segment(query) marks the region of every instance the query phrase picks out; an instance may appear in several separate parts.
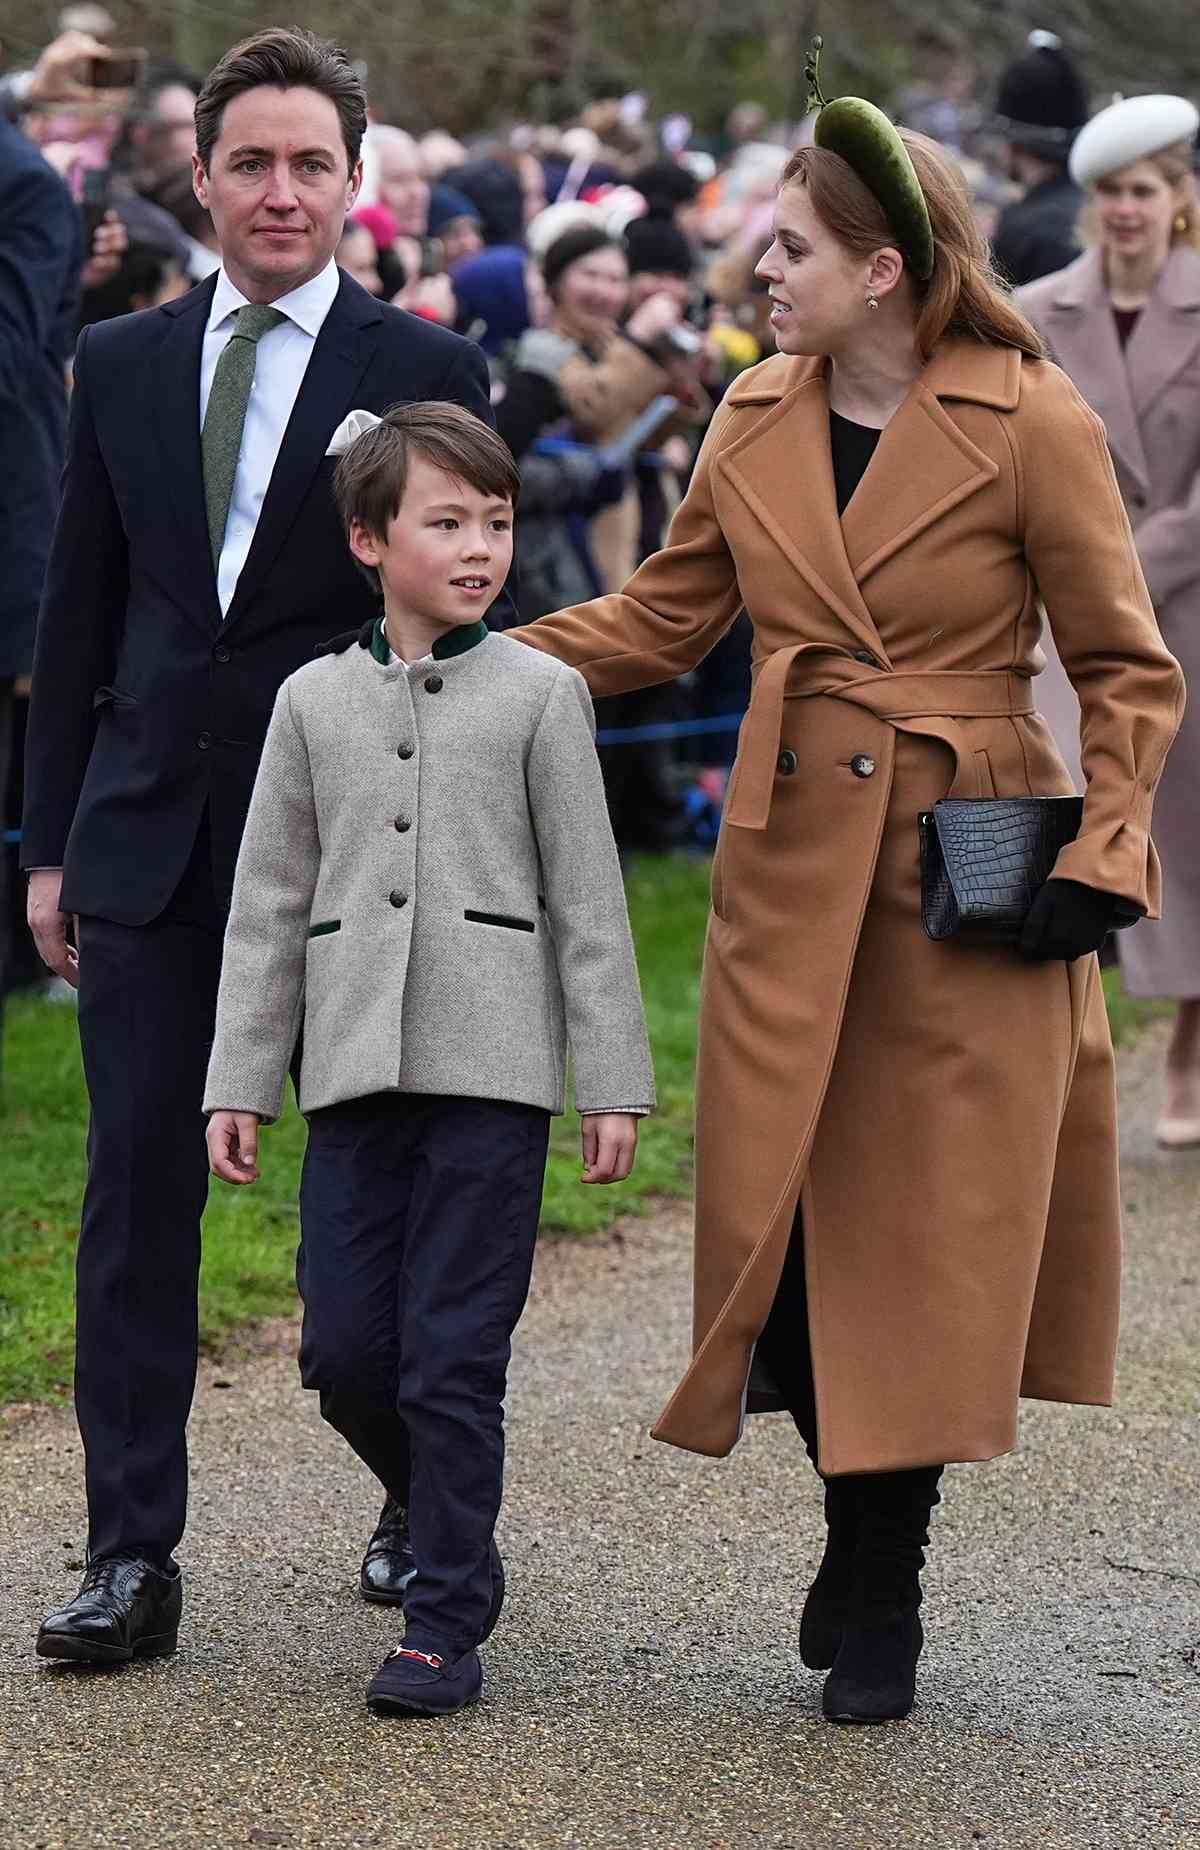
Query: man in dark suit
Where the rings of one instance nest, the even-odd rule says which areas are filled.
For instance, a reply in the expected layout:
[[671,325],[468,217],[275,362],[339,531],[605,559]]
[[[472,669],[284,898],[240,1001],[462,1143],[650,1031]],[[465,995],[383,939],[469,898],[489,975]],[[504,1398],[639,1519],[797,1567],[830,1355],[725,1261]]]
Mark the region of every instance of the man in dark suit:
[[1005,207],[992,240],[995,265],[1015,288],[1067,266],[1079,253],[1078,222],[1085,201],[1071,179],[1067,168],[1071,145],[1090,114],[1087,91],[1080,74],[1055,35],[1038,30],[1030,35],[1024,53],[1007,67],[999,86],[994,126],[1008,141],[1010,177],[1022,187],[1021,197]]
[[[30,872],[30,923],[48,965],[78,982],[80,1031],[93,1117],[78,1263],[76,1405],[86,1453],[90,1564],[79,1596],[41,1626],[40,1654],[105,1662],[174,1649],[181,1608],[180,1572],[173,1559],[187,1508],[185,1428],[195,1381],[200,1226],[208,1179],[201,1105],[225,920],[242,827],[276,689],[330,635],[362,623],[378,608],[349,554],[331,496],[330,436],[353,407],[381,413],[397,400],[453,399],[490,420],[485,363],[474,345],[376,301],[336,268],[332,255],[359,186],[366,97],[344,54],[301,30],[268,29],[225,54],[196,101],[195,187],[220,239],[222,268],[207,284],[168,306],[89,328],[79,342],[63,498],[39,627],[29,731],[23,863]],[[410,1563],[400,1509],[386,1509],[364,1568],[364,1592],[399,1600]]]
[[65,184],[17,128],[0,118],[0,578],[4,586],[0,615],[0,1034],[10,960],[9,848],[2,841],[11,820],[6,811],[16,683],[31,671],[36,621],[59,490],[67,421],[65,368],[72,338],[82,251],[79,215]]

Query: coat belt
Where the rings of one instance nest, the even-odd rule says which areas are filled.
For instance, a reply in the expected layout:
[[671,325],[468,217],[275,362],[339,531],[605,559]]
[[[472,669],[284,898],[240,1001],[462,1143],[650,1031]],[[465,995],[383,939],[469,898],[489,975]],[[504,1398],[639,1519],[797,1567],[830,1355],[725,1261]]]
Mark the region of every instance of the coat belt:
[[781,740],[785,699],[827,696],[845,701],[900,729],[940,739],[954,751],[961,774],[967,761],[966,743],[955,721],[960,718],[1018,716],[1036,711],[1029,677],[1010,671],[939,671],[895,672],[863,662],[823,644],[808,643],[775,651],[755,672],[752,695],[742,733],[738,767],[726,817],[732,825],[761,830],[767,826]]

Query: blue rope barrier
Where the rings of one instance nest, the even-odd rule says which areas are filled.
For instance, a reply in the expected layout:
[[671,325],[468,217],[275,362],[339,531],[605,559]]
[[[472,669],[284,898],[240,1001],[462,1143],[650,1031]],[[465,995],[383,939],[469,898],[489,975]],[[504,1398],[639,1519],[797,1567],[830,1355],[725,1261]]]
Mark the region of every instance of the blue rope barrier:
[[626,728],[604,728],[597,731],[596,740],[598,745],[659,741],[725,732],[736,732],[740,727],[743,715],[738,712],[689,721],[652,723]]
[[[654,723],[625,728],[604,728],[597,731],[596,740],[597,745],[654,742],[738,731],[743,716],[741,711],[687,721]],[[5,846],[20,845],[21,830],[8,829],[3,832],[2,841]]]

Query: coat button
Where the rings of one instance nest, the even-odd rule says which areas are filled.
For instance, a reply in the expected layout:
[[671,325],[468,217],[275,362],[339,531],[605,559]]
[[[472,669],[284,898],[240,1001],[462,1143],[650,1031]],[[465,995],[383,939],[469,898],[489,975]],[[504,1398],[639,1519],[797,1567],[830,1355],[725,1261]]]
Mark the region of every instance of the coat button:
[[878,660],[869,651],[854,651],[853,658],[855,661],[867,666],[875,668],[879,666]]
[[394,826],[397,832],[402,833],[408,832],[411,826],[410,818],[407,815],[401,814],[394,819]]
[[407,903],[407,895],[397,889],[391,892],[389,896],[389,902],[393,908],[400,909]]
[[424,685],[425,691],[431,694],[436,694],[441,691],[444,685],[443,678],[437,675],[433,675],[425,680]]
[[868,754],[860,753],[853,756],[850,762],[850,767],[854,775],[864,779],[873,775],[876,769],[876,761]]
[[231,651],[226,646],[217,646],[214,650],[214,658],[218,664],[227,664],[231,659]]
[[397,749],[397,756],[402,760],[408,761],[414,754],[414,747],[408,743],[403,743]]
[[198,734],[197,743],[200,750],[208,750],[212,742],[212,738],[209,732],[205,731]]
[[796,754],[791,749],[784,749],[779,754],[777,762],[777,768],[780,775],[785,776],[790,776],[796,771],[798,762]]

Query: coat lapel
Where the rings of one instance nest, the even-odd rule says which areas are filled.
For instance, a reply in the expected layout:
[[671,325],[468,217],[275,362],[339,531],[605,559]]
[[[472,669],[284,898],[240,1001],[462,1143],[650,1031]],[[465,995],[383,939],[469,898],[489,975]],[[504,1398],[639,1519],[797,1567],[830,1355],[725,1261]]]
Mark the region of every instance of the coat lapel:
[[[716,466],[812,590],[871,653],[884,656],[884,648],[850,566],[837,513],[829,434],[828,398],[823,363],[817,361],[797,385],[785,391],[774,409],[766,413],[746,436],[733,443],[720,456]],[[735,386],[730,399],[745,400]]]
[[1192,361],[1200,344],[1200,255],[1186,247],[1175,247],[1137,323],[1124,355],[1135,416],[1142,418],[1180,371]]
[[[824,363],[815,360],[750,431],[721,454],[716,465],[803,578],[860,642],[886,663],[888,653],[861,589],[870,574],[940,517],[996,478],[998,466],[962,433],[941,400],[963,399],[1007,410],[1015,408],[1019,395],[1020,355],[968,341],[950,341],[933,358],[885,430],[871,462],[842,519],[838,519],[829,434],[829,410]],[[730,402],[748,402],[759,393],[753,382],[731,391]]]
[[218,627],[221,619],[207,525],[200,440],[200,373],[202,346],[216,282],[215,276],[161,310],[167,329],[152,364],[148,388],[154,403],[161,473],[174,511],[179,594],[188,612],[206,631]]
[[280,448],[245,565],[241,571],[224,627],[237,620],[268,572],[292,528],[302,502],[323,459],[331,435],[353,404],[353,394],[373,355],[383,314],[377,301],[343,275],[339,291],[318,336]]
[[998,466],[968,438],[948,414],[941,400],[959,398],[1007,409],[1015,408],[1019,387],[1019,357],[1014,351],[952,341],[936,353],[883,433],[872,461],[844,514],[842,523],[845,547],[857,584],[861,586],[875,569],[916,538],[936,520],[996,478]]
[[[1061,273],[1061,283],[1052,298],[1043,323],[1052,355],[1104,423],[1109,447],[1144,493],[1149,491],[1149,471],[1130,382],[1130,373],[1116,330],[1099,252],[1093,249]],[[1139,325],[1129,346],[1140,343],[1145,331]]]

